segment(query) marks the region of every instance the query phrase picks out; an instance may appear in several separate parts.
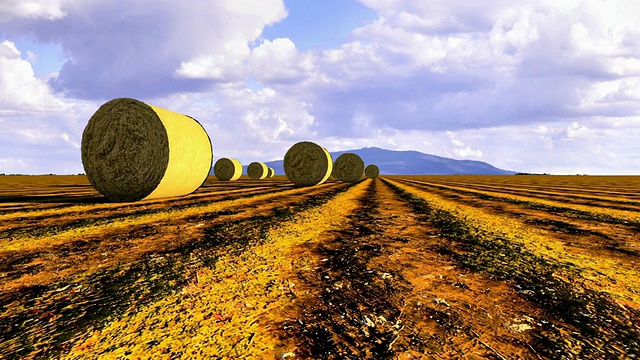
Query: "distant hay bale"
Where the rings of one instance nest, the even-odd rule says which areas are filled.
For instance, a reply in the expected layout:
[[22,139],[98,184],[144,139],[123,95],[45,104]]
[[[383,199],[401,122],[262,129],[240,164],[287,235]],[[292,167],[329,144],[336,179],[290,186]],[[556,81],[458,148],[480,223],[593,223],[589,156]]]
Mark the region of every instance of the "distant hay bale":
[[305,141],[294,144],[287,152],[284,158],[284,170],[288,179],[298,186],[312,186],[322,184],[328,179],[332,172],[333,164],[331,156],[326,149],[312,142]]
[[81,156],[86,175],[93,186],[108,199],[115,202],[127,202],[149,199],[186,195],[195,191],[204,183],[210,171],[213,158],[212,146],[208,135],[199,122],[191,117],[160,108],[129,98],[117,98],[104,103],[89,120],[82,134]]
[[365,175],[369,178],[376,178],[379,174],[379,168],[375,165],[371,164],[367,166],[364,171]]
[[214,164],[214,173],[216,177],[220,180],[225,181],[234,181],[241,177],[242,173],[242,166],[240,162],[235,159],[225,158],[221,158]]
[[250,178],[255,180],[262,179],[266,178],[268,174],[268,168],[265,163],[259,162],[253,162],[248,166],[247,170],[247,174]]
[[275,170],[272,168],[268,168],[268,173],[267,177],[269,177],[269,178],[274,176],[275,174]]
[[351,153],[344,153],[337,158],[333,166],[332,176],[336,179],[344,182],[348,182],[353,183],[358,181],[362,176],[364,172],[365,166],[363,160],[357,154]]

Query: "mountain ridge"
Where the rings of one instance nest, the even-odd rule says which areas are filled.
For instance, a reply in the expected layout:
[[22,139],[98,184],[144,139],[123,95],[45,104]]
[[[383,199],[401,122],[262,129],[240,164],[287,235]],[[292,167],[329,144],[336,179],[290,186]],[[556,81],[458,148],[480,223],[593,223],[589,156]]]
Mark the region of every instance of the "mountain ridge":
[[[517,172],[513,171],[500,169],[488,163],[475,160],[459,160],[428,154],[413,150],[390,150],[377,147],[365,147],[365,148],[331,152],[330,153],[334,162],[340,154],[349,153],[354,153],[360,156],[366,164],[364,165],[374,164],[379,167],[381,175],[502,175],[512,175]],[[283,160],[276,160],[265,162],[268,167],[274,168],[276,175],[284,175]],[[243,174],[246,174],[246,169],[249,164],[243,164]],[[213,174],[213,168],[210,173]]]

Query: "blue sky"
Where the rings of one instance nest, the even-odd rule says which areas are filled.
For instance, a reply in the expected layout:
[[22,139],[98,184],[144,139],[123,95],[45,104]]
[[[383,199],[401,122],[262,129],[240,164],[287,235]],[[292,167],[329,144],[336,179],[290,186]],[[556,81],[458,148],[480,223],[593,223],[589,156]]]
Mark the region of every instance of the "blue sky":
[[34,72],[35,77],[43,77],[59,71],[64,63],[68,60],[59,44],[41,44],[25,39],[15,43],[16,47],[21,50],[21,58],[30,62]]
[[188,3],[165,0],[140,0],[132,2],[65,0],[24,0],[0,9],[0,173],[83,173],[80,157],[81,134],[88,120],[101,104],[115,97],[131,97],[197,118],[211,136],[215,157],[234,157],[243,162],[278,160],[295,141],[315,140],[332,152],[369,146],[398,150],[415,150],[444,157],[485,161],[502,169],[563,174],[640,174],[640,25],[636,18],[640,3],[632,0],[592,0],[507,2],[494,0],[472,3],[462,0],[435,1],[389,0],[328,1],[312,0],[193,0]]
[[354,0],[329,1],[325,0],[293,0],[284,2],[288,12],[287,17],[281,21],[265,28],[262,35],[263,38],[272,40],[276,38],[289,38],[295,43],[297,48],[301,50],[332,48],[338,47],[349,39],[349,35],[353,29],[363,26],[377,19],[377,13],[373,10]]

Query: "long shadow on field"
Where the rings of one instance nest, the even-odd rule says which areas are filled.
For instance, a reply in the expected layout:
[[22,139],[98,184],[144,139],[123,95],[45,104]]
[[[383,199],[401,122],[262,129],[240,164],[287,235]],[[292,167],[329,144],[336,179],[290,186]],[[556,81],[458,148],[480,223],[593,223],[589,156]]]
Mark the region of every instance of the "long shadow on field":
[[305,272],[297,274],[301,280],[321,293],[320,297],[304,302],[304,307],[295,320],[282,324],[289,336],[299,339],[301,343],[296,350],[296,354],[304,358],[323,359],[339,359],[388,358],[394,354],[390,349],[398,332],[397,320],[402,313],[398,302],[393,295],[407,290],[407,283],[397,276],[393,282],[375,271],[368,269],[369,259],[381,255],[382,245],[375,243],[375,236],[379,231],[373,219],[378,206],[376,195],[376,181],[372,181],[356,213],[352,214],[348,223],[339,231],[333,233],[331,239],[311,248],[306,245],[303,251],[316,253],[320,257],[324,259],[323,266],[314,272]]
[[[178,290],[194,278],[196,270],[201,267],[214,264],[221,253],[239,254],[263,242],[269,228],[280,222],[289,220],[298,212],[321,205],[342,192],[347,190],[352,186],[345,186],[311,197],[296,205],[276,208],[268,215],[213,226],[207,229],[203,238],[170,251],[155,253],[140,261],[93,273],[79,283],[59,283],[48,286],[33,286],[0,295],[0,358],[21,359],[28,355],[38,358],[51,358],[60,353],[69,351],[71,341],[77,336],[92,328],[99,328],[111,318],[116,317],[129,309],[143,305]],[[207,213],[194,221],[207,219]]]

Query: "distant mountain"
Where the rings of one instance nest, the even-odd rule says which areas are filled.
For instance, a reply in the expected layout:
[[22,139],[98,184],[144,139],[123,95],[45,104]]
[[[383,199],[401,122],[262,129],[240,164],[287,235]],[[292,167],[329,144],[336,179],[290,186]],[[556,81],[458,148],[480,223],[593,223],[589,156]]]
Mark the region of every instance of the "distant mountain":
[[[366,165],[370,164],[374,164],[378,166],[380,170],[380,174],[393,175],[443,175],[464,174],[487,175],[511,175],[517,173],[513,171],[503,170],[495,167],[485,162],[470,160],[458,160],[426,154],[416,151],[402,151],[390,150],[374,147],[361,148],[362,149],[333,152],[330,153],[334,161],[343,153],[354,153],[358,155],[362,158]],[[283,160],[278,160],[264,163],[269,167],[274,168],[276,175],[284,175]],[[246,174],[246,169],[249,164],[243,164],[243,174]]]

